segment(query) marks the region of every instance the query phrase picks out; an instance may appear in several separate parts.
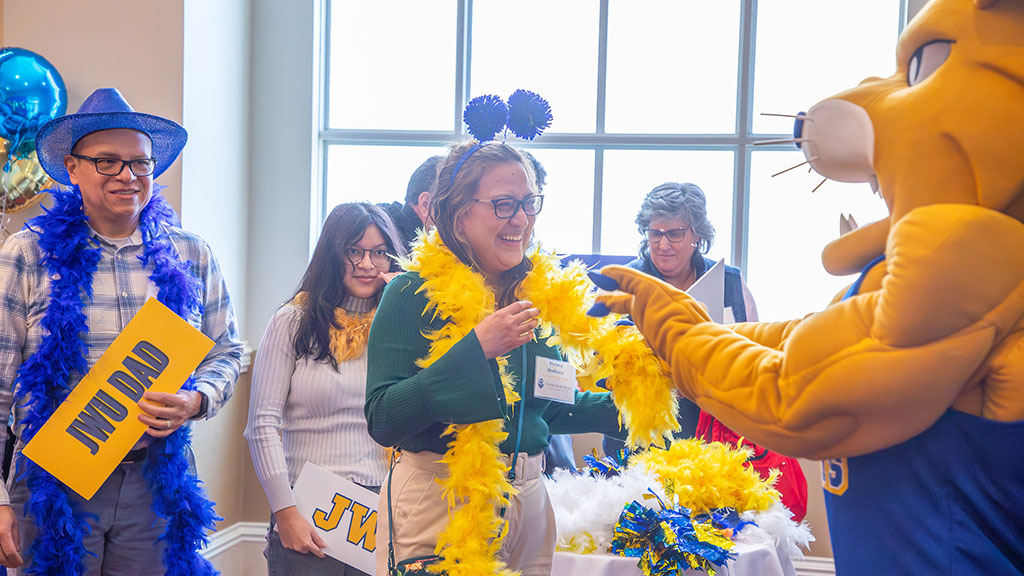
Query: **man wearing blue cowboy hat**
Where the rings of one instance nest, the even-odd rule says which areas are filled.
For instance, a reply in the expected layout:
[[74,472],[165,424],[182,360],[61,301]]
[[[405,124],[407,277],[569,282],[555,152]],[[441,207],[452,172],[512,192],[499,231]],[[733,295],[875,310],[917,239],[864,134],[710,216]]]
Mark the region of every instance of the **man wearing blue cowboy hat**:
[[[191,470],[188,420],[213,417],[229,398],[239,371],[242,348],[224,279],[210,248],[201,238],[180,229],[176,216],[154,186],[154,179],[170,167],[186,143],[187,131],[171,120],[134,111],[117,89],[105,88],[91,93],[76,114],[60,117],[40,128],[36,140],[39,162],[47,173],[70,190],[54,192],[54,207],[5,241],[0,252],[0,419],[6,419],[13,409],[14,429],[19,438],[7,487],[0,484],[0,565],[46,574],[201,574],[213,571],[196,551],[214,514]],[[80,497],[20,454],[22,448],[151,295],[157,297],[216,343],[214,347],[178,394],[146,392],[139,402],[148,431],[90,501]],[[7,433],[0,432],[0,447]]]

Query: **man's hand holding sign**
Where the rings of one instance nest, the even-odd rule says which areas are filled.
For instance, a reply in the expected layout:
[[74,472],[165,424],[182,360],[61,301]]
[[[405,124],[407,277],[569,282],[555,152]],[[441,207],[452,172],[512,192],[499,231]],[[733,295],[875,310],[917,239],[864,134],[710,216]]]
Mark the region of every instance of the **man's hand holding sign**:
[[[151,436],[159,438],[169,436],[189,420],[200,413],[203,396],[200,392],[194,391],[180,390],[174,393],[148,391],[143,394],[142,399],[138,404],[143,412],[138,415],[138,419],[150,428],[145,432]],[[141,442],[146,442],[145,437]]]
[[153,437],[167,437],[200,410],[199,392],[178,391],[214,345],[211,340],[154,299],[150,299],[126,327],[25,448],[24,454],[83,497],[89,499],[146,432]]

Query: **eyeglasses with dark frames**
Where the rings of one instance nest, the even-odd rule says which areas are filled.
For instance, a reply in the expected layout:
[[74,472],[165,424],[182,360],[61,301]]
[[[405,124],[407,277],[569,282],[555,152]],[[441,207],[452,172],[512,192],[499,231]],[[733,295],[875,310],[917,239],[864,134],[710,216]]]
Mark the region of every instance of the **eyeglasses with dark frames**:
[[97,172],[102,175],[109,176],[117,176],[121,174],[127,165],[130,171],[137,177],[142,177],[151,175],[155,172],[156,160],[151,158],[124,160],[118,158],[102,157],[93,157],[72,153],[71,156],[80,159],[88,161],[93,163]]
[[369,252],[371,261],[374,266],[381,268],[387,267],[391,264],[391,259],[385,248],[365,249],[355,245],[347,247],[345,251],[347,259],[354,266],[358,266]]
[[540,194],[533,194],[525,196],[521,201],[514,198],[484,199],[480,199],[472,198],[474,202],[489,203],[493,205],[495,217],[499,219],[510,219],[522,208],[525,214],[529,216],[535,216],[541,212],[543,205],[544,196]]
[[667,230],[663,229],[656,229],[648,228],[643,232],[650,244],[657,244],[663,238],[667,238],[670,244],[677,244],[683,242],[690,229],[689,227],[681,227]]

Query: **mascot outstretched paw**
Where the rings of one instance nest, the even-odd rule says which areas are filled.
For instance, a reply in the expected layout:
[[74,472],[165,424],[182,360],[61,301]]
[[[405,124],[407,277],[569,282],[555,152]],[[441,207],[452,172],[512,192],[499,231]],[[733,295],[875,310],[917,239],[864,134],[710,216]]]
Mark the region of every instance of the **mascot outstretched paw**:
[[631,314],[650,345],[668,363],[677,388],[722,423],[760,445],[787,455],[826,459],[822,473],[838,574],[1024,574],[1024,519],[1019,501],[1024,490],[1024,462],[1011,447],[1024,446],[1024,123],[1024,0],[930,0],[900,36],[896,72],[886,78],[871,78],[812,107],[798,117],[795,133],[813,170],[836,181],[868,183],[885,200],[890,217],[842,237],[822,254],[827,269],[843,275],[871,265],[841,301],[803,319],[773,324],[715,325],[702,317],[698,306],[684,295],[636,273],[607,267],[604,288],[622,291],[598,297],[599,308]]

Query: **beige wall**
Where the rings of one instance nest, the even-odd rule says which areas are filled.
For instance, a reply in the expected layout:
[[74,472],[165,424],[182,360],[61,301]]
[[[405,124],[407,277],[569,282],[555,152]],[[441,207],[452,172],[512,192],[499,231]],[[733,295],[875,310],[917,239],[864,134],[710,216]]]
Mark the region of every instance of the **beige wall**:
[[184,125],[191,135],[182,162],[180,215],[184,227],[202,236],[210,245],[218,258],[232,298],[242,338],[250,337],[245,312],[247,305],[247,285],[249,184],[250,14],[248,0],[184,0],[183,74],[181,87]]
[[261,487],[255,475],[247,444],[242,435],[246,424],[250,392],[250,375],[247,371],[239,378],[233,399],[212,419],[195,425],[193,444],[196,454],[198,471],[206,486],[209,496],[216,504],[216,511],[224,520],[217,525],[222,529],[235,523],[244,521],[265,522],[269,519],[269,509]]

